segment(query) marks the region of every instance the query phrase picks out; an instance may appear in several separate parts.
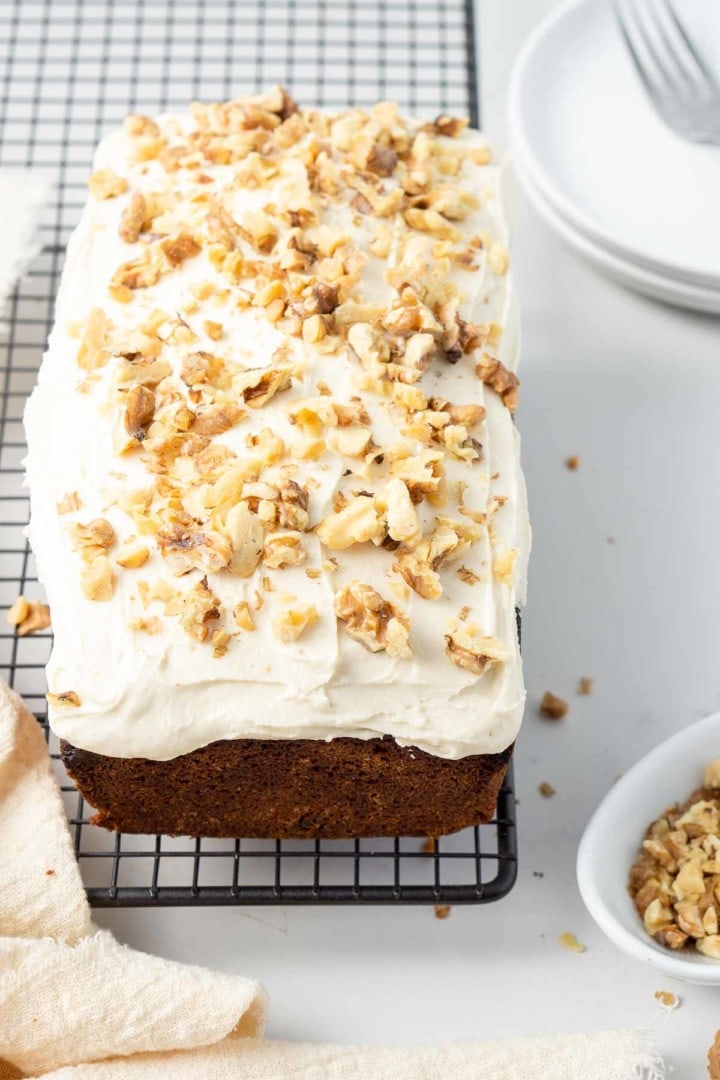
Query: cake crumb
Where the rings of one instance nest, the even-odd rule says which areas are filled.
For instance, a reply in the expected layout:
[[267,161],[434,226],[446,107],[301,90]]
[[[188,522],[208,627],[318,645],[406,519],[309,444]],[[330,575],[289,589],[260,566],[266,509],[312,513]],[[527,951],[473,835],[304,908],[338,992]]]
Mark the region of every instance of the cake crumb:
[[436,853],[436,849],[437,843],[435,837],[427,837],[423,843],[422,848],[423,853],[431,855]]
[[552,798],[556,794],[556,790],[550,783],[543,781],[538,785],[538,790],[541,795],[546,798]]
[[540,871],[532,871],[532,876],[539,879],[543,879],[545,875],[544,872]]
[[443,920],[448,918],[451,912],[451,905],[434,905],[434,912],[436,919]]
[[546,691],[540,703],[540,713],[544,716],[548,718],[557,720],[565,717],[569,711],[569,704],[563,699],[549,691]]
[[568,470],[573,471],[577,471],[579,467],[580,463],[579,456],[575,455],[571,455],[565,459],[565,465]]
[[665,990],[659,990],[654,993],[655,1000],[657,1000],[663,1009],[670,1011],[676,1009],[680,1004],[680,998],[673,992]]
[[613,536],[608,536],[605,541],[609,544],[615,544],[615,537]]
[[582,676],[579,680],[577,691],[578,694],[587,696],[592,693],[593,683],[594,681],[592,677]]
[[577,953],[582,953],[586,951],[586,946],[579,941],[572,932],[568,932],[566,931],[559,935],[559,941],[562,946],[568,950]]
[[54,876],[56,870],[52,869],[47,869],[45,872],[46,876]]

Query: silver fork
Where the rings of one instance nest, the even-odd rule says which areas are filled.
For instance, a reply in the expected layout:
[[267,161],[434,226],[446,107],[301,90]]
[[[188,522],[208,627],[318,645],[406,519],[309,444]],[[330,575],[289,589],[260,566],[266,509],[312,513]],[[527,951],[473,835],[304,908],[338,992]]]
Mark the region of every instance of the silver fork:
[[615,10],[619,26],[638,74],[657,111],[668,126],[685,139],[696,142],[720,144],[720,86],[680,22],[669,0],[615,0]]

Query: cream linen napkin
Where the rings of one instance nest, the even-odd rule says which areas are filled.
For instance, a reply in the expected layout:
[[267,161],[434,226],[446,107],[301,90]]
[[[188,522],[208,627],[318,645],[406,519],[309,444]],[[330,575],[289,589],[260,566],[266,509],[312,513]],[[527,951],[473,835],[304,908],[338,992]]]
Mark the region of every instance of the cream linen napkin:
[[411,1050],[340,1047],[279,1042],[261,1039],[266,1004],[263,990],[252,980],[165,961],[121,946],[110,933],[93,928],[42,731],[17,696],[0,682],[0,1080],[21,1076],[44,1077],[48,1080],[222,1080],[362,1080],[662,1080],[662,1065],[638,1032],[625,1031]]

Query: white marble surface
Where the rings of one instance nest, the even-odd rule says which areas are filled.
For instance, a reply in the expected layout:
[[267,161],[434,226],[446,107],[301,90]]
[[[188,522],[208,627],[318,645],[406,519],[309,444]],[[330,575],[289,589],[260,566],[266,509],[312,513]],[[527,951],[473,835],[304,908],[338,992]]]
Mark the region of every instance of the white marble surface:
[[[584,823],[617,774],[658,741],[689,722],[720,708],[717,650],[720,628],[717,536],[720,529],[720,438],[720,331],[717,321],[664,308],[619,290],[566,252],[533,213],[525,212],[518,233],[515,262],[524,310],[524,359],[521,425],[535,534],[524,645],[530,701],[517,756],[521,853],[519,882],[509,899],[491,907],[454,909],[449,920],[437,921],[431,909],[228,909],[96,912],[98,922],[132,945],[172,957],[259,976],[271,992],[270,1034],[284,1038],[399,1044],[650,1024],[675,1078],[694,1080],[704,1075],[704,1055],[720,1022],[719,992],[672,984],[620,953],[595,929],[578,896],[574,871],[576,848]],[[483,49],[488,125],[497,130],[507,66],[519,39],[548,0],[485,0]],[[571,714],[554,726],[538,718],[535,705],[546,687],[570,699]],[[660,987],[676,990],[683,1002],[679,1010],[664,1016],[652,995]],[[556,939],[570,929],[588,946],[583,956],[565,952]],[[593,675],[596,689],[588,699],[573,693],[579,675]],[[554,800],[543,800],[536,791],[542,779],[558,788]],[[562,464],[568,454],[579,454],[580,469],[572,474]]]

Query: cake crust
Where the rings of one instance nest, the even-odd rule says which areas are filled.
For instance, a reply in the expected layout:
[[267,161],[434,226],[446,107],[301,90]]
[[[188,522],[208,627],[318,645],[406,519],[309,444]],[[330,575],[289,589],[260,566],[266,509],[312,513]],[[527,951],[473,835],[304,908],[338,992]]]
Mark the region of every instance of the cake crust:
[[213,837],[338,839],[365,836],[440,836],[491,820],[513,747],[497,754],[472,755],[453,762],[413,748],[402,748],[389,737],[364,740],[340,737],[328,742],[313,740],[222,740],[168,761],[101,756],[61,741],[61,753],[66,769],[85,799],[97,810],[92,823],[123,832]]

